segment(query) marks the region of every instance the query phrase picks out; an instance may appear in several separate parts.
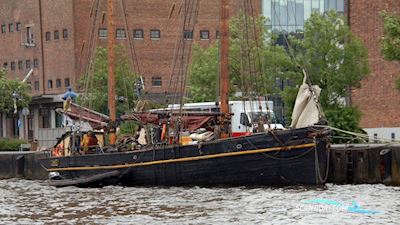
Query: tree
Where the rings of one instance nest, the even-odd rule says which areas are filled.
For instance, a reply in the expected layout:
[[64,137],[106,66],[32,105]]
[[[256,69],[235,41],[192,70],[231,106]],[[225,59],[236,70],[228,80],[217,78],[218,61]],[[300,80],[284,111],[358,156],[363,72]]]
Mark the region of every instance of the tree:
[[24,107],[28,106],[29,103],[31,99],[31,97],[29,93],[29,87],[26,83],[22,83],[21,81],[9,79],[8,80],[6,76],[7,72],[6,70],[1,70],[0,68],[0,96],[2,96],[0,100],[0,112],[10,112],[15,109],[14,108],[14,104],[13,93],[16,93],[18,95],[17,106],[20,109]]
[[[93,72],[82,77],[78,83],[83,95],[79,96],[78,102],[81,104],[101,113],[108,114],[108,95],[107,91],[108,77],[108,52],[106,48],[98,47],[96,51],[93,68]],[[132,109],[137,98],[135,86],[138,76],[130,69],[129,58],[123,45],[117,45],[115,48],[115,68],[116,86],[117,110],[117,114],[119,115]]]
[[[322,88],[320,99],[320,103],[325,111],[330,111],[326,115],[329,123],[345,130],[360,131],[358,124],[360,117],[360,113],[358,109],[353,107],[345,106],[344,101],[349,94],[350,88],[355,88],[360,87],[360,81],[369,73],[368,58],[367,51],[360,40],[352,34],[351,30],[346,24],[344,18],[332,10],[322,15],[314,12],[306,22],[304,29],[304,38],[300,39],[291,37],[290,42],[291,47],[290,51],[299,67],[304,68],[307,73],[308,79],[308,83],[318,86]],[[286,105],[293,105],[297,92],[293,90],[302,83],[303,75],[299,72],[296,77],[290,77],[295,85],[286,89],[284,94]],[[346,115],[342,116],[343,111]]]
[[[392,61],[400,61],[400,15],[396,14],[390,14],[386,12],[382,12],[381,14],[383,18],[384,26],[383,25],[383,29],[382,50],[381,48],[382,54],[383,54],[385,59]],[[400,89],[400,78],[396,80],[396,87],[399,91]]]
[[[273,44],[274,40],[271,33],[266,30],[264,25],[266,21],[263,17],[254,18],[240,14],[230,20],[230,26],[229,66],[230,80],[230,94],[232,98],[234,93],[241,92],[244,98],[254,98],[255,96],[266,95],[277,93],[279,89],[275,85],[275,80],[282,73],[287,73],[294,65],[286,53],[284,48]],[[193,48],[193,58],[189,70],[190,77],[189,81],[190,99],[196,102],[216,100],[217,90],[216,84],[219,71],[219,43],[215,42],[208,48],[203,48],[197,44]]]

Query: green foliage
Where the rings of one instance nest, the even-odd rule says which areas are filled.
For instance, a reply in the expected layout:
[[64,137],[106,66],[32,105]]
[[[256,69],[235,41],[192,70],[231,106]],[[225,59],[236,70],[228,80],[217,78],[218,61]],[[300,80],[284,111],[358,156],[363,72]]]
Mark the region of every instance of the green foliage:
[[[390,14],[384,11],[381,14],[384,23],[383,30],[382,48],[381,51],[384,56],[385,59],[393,61],[400,61],[400,15],[396,14]],[[400,78],[398,78],[395,85],[398,90],[400,90]]]
[[[322,88],[320,100],[323,108],[340,105],[344,97],[349,96],[348,87],[360,87],[360,82],[369,72],[367,51],[360,40],[353,35],[350,29],[346,24],[344,18],[332,10],[322,15],[314,12],[306,22],[304,29],[304,39],[290,39],[293,46],[292,51],[300,67],[305,69],[309,78],[309,82]],[[299,73],[297,79],[292,79],[294,83],[300,85],[302,81],[303,75]]]
[[5,70],[0,69],[0,97],[1,95],[0,102],[0,112],[9,112],[13,110],[14,110],[14,105],[12,96],[14,91],[16,91],[19,95],[20,96],[17,102],[17,107],[20,109],[27,106],[31,100],[31,97],[29,93],[29,87],[28,85],[17,80],[7,79],[6,74],[7,71]]
[[[273,45],[273,36],[266,30],[264,25],[266,21],[264,17],[254,18],[241,14],[231,19],[230,24],[229,66],[230,80],[230,93],[231,97],[235,92],[242,92],[245,98],[253,97],[256,95],[264,95],[277,93],[278,89],[274,84],[277,77],[284,73],[288,73],[294,65],[282,47]],[[193,46],[193,59],[190,68],[189,88],[191,101],[199,102],[202,101],[212,101],[216,100],[216,90],[217,79],[219,72],[219,54],[218,43],[216,42],[208,48],[204,49],[198,45]]]
[[[93,74],[83,76],[78,83],[84,95],[79,96],[78,102],[81,104],[101,113],[108,114],[108,90],[107,92],[108,84],[108,52],[106,48],[98,47],[96,51],[94,62]],[[119,115],[132,109],[137,98],[135,90],[135,84],[138,78],[138,76],[130,69],[129,58],[123,45],[117,45],[115,48],[115,73],[116,83],[115,87],[117,99],[120,99],[117,103],[117,114]]]
[[386,12],[382,12],[381,15],[382,15],[384,24],[383,29],[384,34],[382,44],[383,44],[382,48],[382,52],[384,56],[387,60],[393,60],[400,61],[400,15],[396,14],[390,14]]
[[[355,107],[338,107],[334,108],[325,109],[324,111],[328,121],[330,122],[330,126],[344,130],[349,131],[360,133],[366,133],[358,126],[361,116],[361,112]],[[333,143],[341,143],[354,142],[353,136],[341,133],[334,133]]]
[[24,140],[16,139],[12,139],[0,138],[0,151],[19,151],[21,143],[22,144],[26,144],[28,143]]

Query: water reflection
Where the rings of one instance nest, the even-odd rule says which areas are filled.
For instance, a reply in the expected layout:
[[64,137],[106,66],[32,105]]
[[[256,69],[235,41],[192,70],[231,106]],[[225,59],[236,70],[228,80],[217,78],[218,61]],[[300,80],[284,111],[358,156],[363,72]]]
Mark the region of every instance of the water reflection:
[[[400,219],[400,188],[381,185],[327,185],[323,188],[294,187],[284,188],[202,188],[198,187],[188,188],[149,188],[107,187],[99,189],[82,189],[73,187],[59,188],[50,187],[42,181],[13,180],[0,180],[0,224],[146,224],[280,224],[287,224],[291,223],[304,224],[383,224],[394,223]],[[358,202],[365,208],[386,212],[378,215],[366,215],[335,211],[315,211],[308,207],[302,207],[301,201],[314,198],[329,199],[349,204],[354,200]]]

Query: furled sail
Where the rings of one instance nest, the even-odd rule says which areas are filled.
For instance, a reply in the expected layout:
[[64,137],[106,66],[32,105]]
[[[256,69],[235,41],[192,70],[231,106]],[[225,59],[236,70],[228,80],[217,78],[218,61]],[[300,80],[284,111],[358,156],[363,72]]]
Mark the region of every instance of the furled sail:
[[294,109],[292,115],[292,119],[291,128],[297,128],[306,127],[314,124],[319,122],[320,116],[318,101],[320,95],[321,89],[318,85],[309,85],[305,82],[306,80],[306,74],[304,74],[304,78],[303,83],[300,87],[295,103]]

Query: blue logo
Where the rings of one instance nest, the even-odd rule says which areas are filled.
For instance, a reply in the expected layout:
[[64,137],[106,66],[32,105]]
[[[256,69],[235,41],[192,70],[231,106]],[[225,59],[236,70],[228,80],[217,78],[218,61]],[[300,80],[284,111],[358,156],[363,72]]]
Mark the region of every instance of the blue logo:
[[318,209],[321,210],[332,210],[348,212],[352,213],[367,214],[379,214],[384,213],[381,211],[365,209],[360,206],[358,202],[354,201],[353,200],[352,205],[346,205],[342,203],[333,200],[327,199],[314,199],[310,200],[305,200],[301,202],[308,204],[311,204],[315,206],[319,206]]

